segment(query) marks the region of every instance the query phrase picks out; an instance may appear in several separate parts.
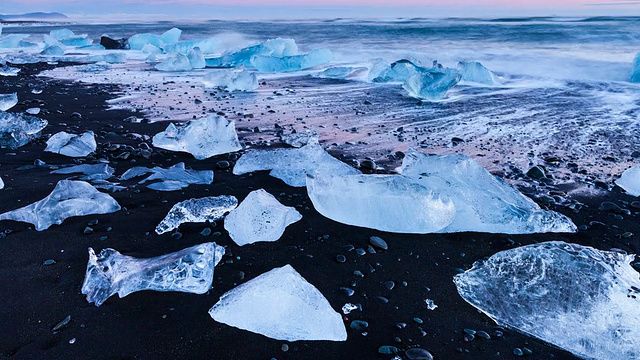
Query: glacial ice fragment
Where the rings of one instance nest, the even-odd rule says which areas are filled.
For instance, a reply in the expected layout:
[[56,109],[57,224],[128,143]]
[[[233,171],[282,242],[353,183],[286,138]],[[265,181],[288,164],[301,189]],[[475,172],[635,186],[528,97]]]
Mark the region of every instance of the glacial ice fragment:
[[40,54],[42,55],[51,56],[59,56],[64,55],[64,49],[60,48],[62,47],[57,46],[53,45],[55,46],[49,46],[44,49]]
[[201,69],[206,67],[205,59],[201,50],[198,46],[194,48],[190,49],[187,55],[187,57],[192,68],[197,69]]
[[[21,41],[29,36],[28,34],[10,34],[0,38],[0,48],[16,48],[20,47],[20,43]],[[11,63],[15,63],[13,62],[11,61]]]
[[261,43],[244,48],[235,52],[228,52],[217,58],[207,58],[206,61],[207,67],[236,67],[242,65],[246,67],[251,66],[251,58],[255,55],[260,55],[278,57],[291,56],[297,54],[298,50],[297,45],[293,39],[287,39],[278,38],[274,39],[270,39]]
[[95,151],[97,147],[93,131],[88,131],[81,135],[70,134],[63,131],[53,135],[47,142],[47,146],[45,151],[59,154],[70,157],[84,157]]
[[18,100],[17,93],[12,93],[10,94],[0,94],[0,111],[4,111],[8,110],[14,106],[18,103]]
[[157,70],[170,72],[187,71],[192,70],[192,66],[187,56],[177,53],[170,53],[165,60],[155,66]]
[[180,224],[213,221],[218,220],[223,218],[225,214],[235,209],[238,205],[238,200],[233,196],[222,195],[222,196],[198,198],[191,199],[180,202],[176,204],[172,207],[167,215],[159,224],[154,231],[160,235],[178,228]]
[[288,134],[284,134],[280,136],[281,141],[295,148],[299,148],[311,142],[317,142],[320,136],[314,131],[306,131],[304,132],[293,132]]
[[267,73],[288,72],[298,71],[310,68],[330,62],[333,58],[333,55],[331,51],[327,49],[317,49],[319,50],[314,50],[307,54],[280,57],[260,55],[254,55],[251,59],[251,65],[255,67],[258,71]]
[[193,246],[173,253],[151,258],[136,258],[124,255],[111,248],[103,249],[97,256],[92,248],[89,248],[89,259],[86,272],[81,291],[85,294],[88,302],[100,306],[111,296],[117,293],[122,298],[134,292],[145,290],[164,291],[174,291],[201,294],[206,293],[211,287],[215,267],[225,253],[224,248],[215,243],[211,242]]
[[178,42],[181,34],[181,30],[177,28],[173,28],[160,35],[146,33],[140,34],[136,34],[132,36],[128,39],[129,48],[132,50],[141,50],[145,45],[150,44],[155,46],[159,48]]
[[163,44],[172,44],[178,42],[182,32],[183,31],[178,28],[172,28],[161,35],[160,38]]
[[332,67],[326,69],[317,75],[317,76],[321,78],[338,79],[344,79],[356,70],[352,67]]
[[203,54],[210,54],[216,52],[219,46],[219,42],[214,38],[206,38],[208,39],[190,40],[186,41],[182,41],[172,44],[163,46],[163,50],[168,53],[175,52],[183,54],[187,54],[192,49],[196,47],[200,48],[200,49]]
[[445,196],[440,196],[430,189],[415,183],[400,175],[349,175],[345,176],[333,175],[329,172],[320,171],[307,178],[307,191],[315,209],[324,216],[338,222],[351,225],[398,233],[416,233],[421,234],[437,232],[449,225],[455,219],[456,211],[454,204]]
[[225,293],[220,299],[209,311],[210,316],[216,321],[241,329],[260,334],[273,339],[288,341],[311,340],[345,341],[348,337],[340,314],[336,312],[322,294],[289,265],[280,268],[276,268],[253,279]]
[[634,62],[631,76],[630,81],[636,83],[640,83],[640,53],[638,53],[634,59]]
[[408,92],[410,96],[420,99],[429,100],[439,100],[444,98],[448,90],[454,86],[460,81],[461,75],[457,70],[448,68],[441,68],[436,66],[411,77],[404,82],[403,87]]
[[623,189],[629,194],[633,196],[640,196],[640,165],[637,165],[624,171],[619,179],[615,183]]
[[502,83],[494,73],[479,62],[458,62],[458,71],[460,72],[462,81],[481,84],[488,85],[499,85]]
[[17,76],[21,69],[8,66],[8,65],[0,63],[0,76]]
[[120,180],[127,180],[151,173],[152,174],[138,183],[141,184],[155,180],[162,180],[159,182],[155,182],[146,187],[156,190],[163,191],[172,191],[181,189],[193,184],[212,184],[214,175],[212,170],[186,170],[184,163],[181,162],[166,169],[158,167],[151,168],[141,167],[133,167],[120,176]]
[[82,47],[86,46],[91,45],[93,41],[89,39],[87,35],[77,35],[68,38],[60,39],[59,38],[59,42],[66,46],[78,47]]
[[5,185],[3,180],[2,179],[1,177],[0,180],[0,189],[3,189]]
[[207,73],[204,78],[203,81],[205,88],[220,88],[227,91],[252,91],[258,89],[258,82],[256,74],[243,68],[236,69],[219,69],[213,70]]
[[319,143],[314,139],[300,149],[293,149],[255,150],[243,154],[234,166],[233,173],[239,175],[256,171],[271,170],[270,176],[283,180],[286,184],[296,187],[302,187],[306,185],[306,177],[313,174],[317,171],[321,171],[332,174],[341,175],[359,174],[359,171],[333,157],[325,151]]
[[163,132],[156,134],[153,138],[153,146],[168,150],[187,152],[193,155],[196,159],[201,160],[217,155],[237,151],[242,149],[235,128],[235,123],[233,120],[229,121],[225,117],[216,115],[210,115],[203,119],[190,121],[185,125],[178,125],[170,124]]
[[418,65],[411,61],[406,59],[402,59],[389,64],[384,59],[374,59],[368,75],[369,80],[375,82],[403,82],[413,76],[421,74],[427,70],[425,67]]
[[64,28],[65,29],[55,29],[50,31],[49,35],[53,38],[57,40],[60,40],[69,38],[75,36],[75,34],[72,30]]
[[590,359],[640,359],[640,287],[639,274],[629,264],[636,256],[613,252],[603,251],[590,247],[555,241],[524,246],[500,252],[485,261],[477,261],[471,269],[454,277],[454,282],[462,298],[500,324],[537,338],[573,353],[577,356]]
[[0,214],[0,220],[11,220],[30,223],[34,225],[37,231],[42,231],[47,229],[54,224],[60,224],[69,217],[111,213],[120,210],[119,204],[110,196],[100,192],[88,183],[82,181],[62,180],[56,184],[54,189],[48,196],[41,200],[19,209]]
[[106,180],[112,177],[115,170],[107,164],[83,164],[63,168],[52,171],[51,174],[82,174],[79,180],[87,181],[91,181]]
[[17,113],[17,114],[0,111],[0,147],[14,149],[16,149],[26,144],[31,140],[40,136],[40,132],[47,126],[48,122],[45,120],[33,116]]
[[257,242],[273,242],[279,240],[286,228],[286,227],[302,219],[302,215],[292,207],[288,207],[283,205],[272,195],[262,189],[251,192],[236,209],[232,211],[224,220],[224,226],[233,241],[240,246]]
[[557,232],[576,232],[576,227],[570,219],[563,215],[555,212],[542,210],[535,202],[520,193],[517,189],[491,174],[472,159],[462,154],[450,155],[427,155],[410,148],[405,155],[401,167],[395,170],[413,181],[451,199],[456,209],[456,217],[450,225],[440,231],[444,233],[472,231],[477,232],[519,234]]

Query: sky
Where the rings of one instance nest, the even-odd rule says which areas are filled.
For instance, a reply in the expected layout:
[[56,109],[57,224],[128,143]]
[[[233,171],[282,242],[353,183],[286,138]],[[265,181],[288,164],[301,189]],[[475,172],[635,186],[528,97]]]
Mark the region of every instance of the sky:
[[150,19],[244,19],[307,19],[349,17],[361,18],[434,17],[499,17],[522,16],[640,16],[640,1],[600,0],[1,0],[0,13],[7,14],[15,14],[39,11],[63,13],[74,18],[114,17]]

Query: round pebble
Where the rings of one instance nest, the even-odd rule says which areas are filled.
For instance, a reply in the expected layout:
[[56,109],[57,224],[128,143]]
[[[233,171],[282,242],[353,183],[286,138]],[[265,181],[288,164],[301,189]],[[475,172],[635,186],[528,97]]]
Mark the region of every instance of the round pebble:
[[390,354],[395,354],[399,352],[399,350],[397,347],[393,346],[386,345],[384,346],[380,346],[378,350],[378,353],[383,354],[392,355]]
[[289,346],[286,344],[282,344],[281,349],[283,352],[287,352],[289,350]]
[[362,331],[368,328],[369,325],[367,321],[361,320],[353,320],[350,325],[350,328],[357,331]]
[[336,257],[336,261],[340,263],[345,263],[346,261],[346,257],[343,255],[337,255]]
[[199,233],[203,236],[209,236],[211,234],[212,230],[210,228],[206,228],[204,229]]
[[491,337],[487,332],[483,331],[478,331],[476,334],[476,336],[487,340],[491,339]]
[[420,318],[417,317],[413,318],[413,321],[417,323],[418,324],[422,324],[425,322]]
[[433,358],[432,354],[428,351],[424,349],[420,348],[410,348],[412,349],[408,349],[405,353],[406,358],[410,360],[433,360]]
[[47,266],[52,265],[56,263],[55,260],[51,259],[50,259],[43,261],[43,265]]
[[370,240],[371,245],[373,245],[373,246],[384,250],[388,250],[388,246],[386,242],[382,239],[379,237],[375,236],[371,236],[369,240]]
[[523,356],[524,354],[522,350],[523,349],[518,348],[514,348],[513,353],[514,355],[519,356]]

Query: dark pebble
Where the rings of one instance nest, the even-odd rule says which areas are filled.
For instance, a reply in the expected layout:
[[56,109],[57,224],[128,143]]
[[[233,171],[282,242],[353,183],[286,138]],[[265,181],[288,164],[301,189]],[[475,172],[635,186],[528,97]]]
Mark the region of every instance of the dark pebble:
[[383,286],[388,290],[392,290],[395,286],[395,282],[391,281],[387,281],[383,283]]
[[384,250],[388,250],[388,246],[386,242],[382,239],[379,237],[375,236],[371,236],[369,240],[370,240],[371,245],[373,245],[373,246]]
[[337,255],[336,257],[336,261],[340,263],[345,263],[346,261],[346,257],[343,255]]
[[204,229],[199,233],[203,236],[209,236],[211,233],[212,232],[210,228],[206,228]]
[[374,161],[373,160],[365,159],[360,163],[360,167],[361,169],[370,170],[374,170],[376,169],[376,165]]
[[394,346],[390,346],[386,345],[387,346],[380,346],[377,353],[390,355],[394,354],[396,354],[400,351],[399,350],[398,348]]
[[341,287],[340,290],[344,291],[346,295],[350,297],[351,296],[355,294],[355,290],[352,289],[347,287]]
[[230,163],[229,162],[225,160],[221,160],[216,163],[216,167],[219,169],[226,169],[230,167]]
[[172,233],[171,236],[172,239],[177,240],[182,238],[182,233],[175,231],[177,232]]
[[90,227],[85,227],[84,231],[82,232],[85,234],[89,234],[93,233],[94,230]]
[[640,201],[635,201],[631,202],[630,206],[635,209],[640,209]]
[[353,320],[350,325],[350,328],[357,331],[362,331],[368,328],[369,325],[367,321],[359,320]]
[[52,265],[56,263],[55,260],[51,259],[50,259],[43,261],[43,265],[47,266]]
[[387,303],[390,301],[386,298],[382,296],[376,296],[376,300],[377,299],[381,302],[386,304]]
[[533,353],[533,351],[525,347],[523,347],[522,350],[523,354],[526,355],[532,355]]
[[417,317],[413,318],[413,321],[417,323],[418,324],[422,324],[425,322],[420,318]]
[[531,178],[534,179],[538,180],[542,179],[547,177],[546,176],[545,172],[542,168],[538,166],[534,166],[527,171],[526,175]]
[[483,331],[478,331],[476,334],[476,336],[487,340],[491,339],[491,337],[487,332]]
[[412,349],[408,349],[405,353],[406,358],[410,360],[433,360],[433,358],[432,354],[428,351],[424,349],[418,348],[410,348]]
[[514,348],[513,353],[514,355],[519,356],[523,356],[524,354],[522,350],[523,349],[518,348]]
[[361,248],[358,248],[355,250],[358,255],[361,256],[366,255],[366,251],[365,250]]

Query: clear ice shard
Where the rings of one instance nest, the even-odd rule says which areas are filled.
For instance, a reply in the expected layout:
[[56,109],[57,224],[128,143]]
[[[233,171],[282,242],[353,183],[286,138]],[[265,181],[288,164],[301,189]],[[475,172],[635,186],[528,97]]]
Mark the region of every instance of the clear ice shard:
[[640,286],[639,275],[629,263],[634,261],[634,255],[604,251],[585,246],[555,241],[524,246],[500,252],[485,261],[476,262],[471,269],[454,277],[454,282],[463,299],[487,315],[499,324],[540,339],[570,352],[579,357],[590,359],[640,359]]
[[312,175],[317,171],[321,171],[332,174],[341,175],[358,174],[361,172],[333,157],[325,151],[319,143],[314,139],[304,146],[298,149],[255,150],[243,154],[234,166],[233,173],[239,175],[256,171],[270,170],[270,176],[283,180],[286,184],[296,187],[302,187],[306,185],[306,179],[307,175]]
[[0,111],[5,111],[10,109],[18,103],[18,98],[17,93],[13,93],[9,94],[0,94]]
[[81,135],[70,134],[63,131],[53,135],[47,141],[47,145],[45,151],[59,154],[70,157],[84,157],[95,151],[97,147],[93,131],[88,131]]
[[479,62],[458,62],[458,71],[460,72],[462,81],[481,84],[486,85],[499,85],[502,83],[494,73]]
[[161,191],[173,191],[185,188],[191,184],[212,184],[214,175],[213,170],[186,170],[184,163],[181,162],[166,169],[158,167],[151,168],[141,167],[133,167],[120,176],[120,180],[127,180],[151,173],[152,174],[138,183],[141,184],[155,180],[160,180],[160,182],[154,182],[146,187]]
[[63,168],[52,171],[51,174],[83,174],[78,180],[89,181],[106,180],[112,177],[115,169],[106,164],[83,164]]
[[119,204],[110,196],[100,192],[90,184],[82,181],[60,180],[56,185],[53,191],[45,198],[39,201],[19,209],[7,212],[0,215],[0,220],[11,220],[30,223],[34,225],[37,231],[42,231],[47,229],[54,224],[60,224],[69,217],[111,213],[120,210]]
[[330,62],[333,59],[333,55],[331,51],[327,49],[316,49],[307,54],[280,57],[260,55],[255,55],[251,57],[251,65],[261,72],[269,73],[288,72],[298,71],[310,68]]
[[155,66],[156,69],[160,71],[172,72],[187,71],[192,70],[193,68],[187,56],[177,53],[170,53],[165,60]]
[[198,160],[206,159],[213,156],[237,151],[242,149],[235,128],[235,123],[233,120],[229,121],[225,117],[217,115],[210,115],[203,119],[190,121],[185,125],[175,125],[171,123],[163,132],[156,134],[153,138],[153,146],[168,150],[186,152],[191,154]]
[[201,69],[206,67],[205,59],[203,54],[200,48],[196,47],[191,49],[188,52],[187,57],[192,68],[197,69]]
[[640,53],[638,53],[635,58],[634,61],[632,73],[630,80],[632,82],[636,83],[640,83]]
[[214,267],[218,264],[225,252],[223,247],[219,246],[215,243],[211,242],[193,246],[173,253],[151,258],[137,258],[124,255],[111,248],[103,249],[97,256],[93,249],[89,247],[89,259],[84,280],[81,291],[85,294],[88,302],[100,306],[111,296],[117,293],[122,298],[134,292],[146,290],[188,292],[188,293],[203,294],[210,290],[213,281]]
[[633,196],[640,196],[640,165],[637,165],[624,171],[619,179],[615,183],[629,194]]
[[228,91],[255,91],[259,86],[256,74],[241,67],[237,69],[218,69],[212,70],[205,75],[203,82],[205,88],[219,88]]
[[270,39],[261,43],[250,46],[234,52],[226,52],[221,57],[215,58],[209,58],[205,60],[208,67],[224,67],[251,66],[251,58],[255,55],[260,55],[277,57],[292,56],[298,53],[298,49],[297,45],[293,39],[287,39],[278,38],[274,39]]
[[226,216],[224,222],[224,226],[233,241],[240,246],[257,242],[273,242],[279,240],[285,231],[286,227],[302,219],[302,215],[292,207],[288,207],[281,204],[274,196],[262,189],[251,192],[236,209]]
[[31,140],[40,136],[40,132],[47,126],[48,122],[45,120],[33,116],[17,113],[17,114],[0,111],[0,147],[14,149],[16,149],[26,144]]
[[238,205],[238,200],[233,196],[221,195],[223,196],[215,196],[200,198],[196,198],[183,201],[176,204],[172,207],[167,215],[156,228],[155,232],[160,235],[178,228],[180,224],[189,223],[213,221],[221,219],[229,212],[235,209]]
[[418,65],[411,61],[406,59],[402,59],[389,64],[384,59],[374,59],[368,75],[369,80],[375,82],[403,82],[413,76],[421,74],[427,70],[425,67]]
[[515,187],[492,175],[474,160],[462,154],[450,155],[428,155],[409,148],[405,155],[401,167],[395,170],[412,181],[451,199],[456,209],[456,216],[452,223],[439,232],[464,232],[468,231],[494,233],[519,234],[557,232],[574,232],[578,229],[569,218],[556,212],[543,210],[533,201],[519,192]]
[[438,232],[450,224],[456,216],[456,210],[454,205],[446,196],[442,196],[427,188],[399,175],[352,175],[342,176],[320,171],[307,178],[307,192],[316,210],[325,217],[341,223],[396,233],[411,233],[422,234]]
[[280,136],[281,141],[293,147],[299,148],[311,142],[318,142],[319,136],[315,131],[308,131],[303,132],[293,132],[288,134],[284,134]]
[[403,87],[412,97],[425,100],[438,100],[443,99],[448,91],[460,81],[461,76],[457,69],[443,68],[437,65],[409,78],[404,82]]
[[308,282],[290,265],[286,265],[263,274],[225,293],[220,299],[209,311],[210,316],[216,321],[241,329],[260,334],[273,339],[287,341],[313,340],[344,341],[348,338],[341,315],[333,309],[327,300],[318,289]]

